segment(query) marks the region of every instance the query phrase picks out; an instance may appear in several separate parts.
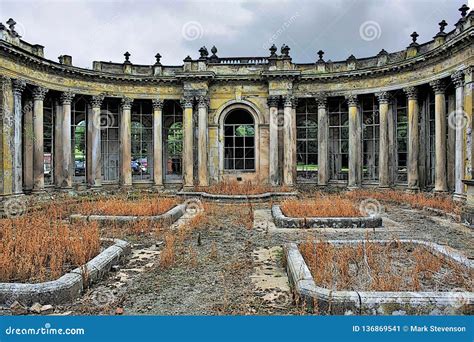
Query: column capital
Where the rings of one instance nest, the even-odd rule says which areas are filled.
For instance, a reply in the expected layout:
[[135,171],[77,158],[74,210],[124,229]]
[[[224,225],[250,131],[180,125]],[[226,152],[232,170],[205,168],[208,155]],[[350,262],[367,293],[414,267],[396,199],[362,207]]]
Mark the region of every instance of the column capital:
[[33,90],[33,96],[34,100],[36,100],[43,101],[49,89],[40,86],[36,86]]
[[323,92],[316,94],[316,100],[318,107],[318,109],[325,109],[327,105],[327,94]]
[[349,107],[353,106],[357,106],[358,104],[358,98],[356,94],[349,94],[345,96],[346,101],[347,99],[348,105]]
[[209,101],[210,101],[208,96],[201,96],[203,95],[199,96],[197,100],[198,102],[198,108],[208,108],[209,106]]
[[275,95],[269,95],[267,99],[267,103],[268,107],[278,107],[280,97]]
[[97,95],[93,95],[91,99],[91,102],[92,108],[100,108],[104,99],[105,99],[105,94],[99,94]]
[[182,107],[185,108],[191,108],[193,107],[194,97],[192,96],[184,96],[180,101]]
[[12,85],[13,91],[15,95],[21,95],[25,88],[26,88],[26,84],[25,80],[19,79],[12,79]]
[[60,97],[61,102],[63,105],[66,104],[71,104],[72,101],[75,96],[75,94],[70,91],[65,91],[67,92],[63,92]]
[[403,90],[406,94],[407,98],[410,100],[417,100],[418,98],[418,91],[417,87],[413,86],[411,86],[409,87],[403,88]]
[[375,93],[376,98],[377,97],[379,104],[388,104],[391,102],[392,98],[392,96],[390,92],[386,91],[383,91]]
[[128,97],[122,97],[121,103],[122,109],[131,109],[133,101],[133,99]]
[[464,72],[461,70],[457,70],[451,75],[451,79],[454,84],[456,88],[461,87],[464,85]]
[[289,94],[285,96],[284,101],[284,107],[294,107],[295,97]]
[[153,109],[157,109],[162,110],[164,104],[164,100],[160,99],[156,98],[158,99],[153,99],[152,102]]
[[446,86],[445,82],[441,79],[436,79],[438,80],[431,81],[429,84],[433,89],[436,95],[437,94],[444,94],[445,92]]

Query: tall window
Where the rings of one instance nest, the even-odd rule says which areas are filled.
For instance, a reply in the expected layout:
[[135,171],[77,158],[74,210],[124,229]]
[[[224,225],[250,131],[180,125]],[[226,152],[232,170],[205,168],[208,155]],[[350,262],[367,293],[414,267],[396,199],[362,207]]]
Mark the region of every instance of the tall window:
[[119,180],[119,159],[120,155],[119,150],[119,102],[116,100],[108,100],[103,103],[101,114],[101,150],[102,162],[101,169],[103,180],[110,182],[115,182]]
[[163,109],[164,142],[164,163],[166,178],[170,180],[181,178],[182,172],[183,133],[183,123],[182,125],[183,118],[182,109],[176,101],[165,101]]
[[407,102],[407,97],[403,94],[401,94],[396,97],[396,128],[397,150],[397,182],[402,183],[407,183],[407,169],[408,147],[408,125]]
[[318,130],[317,107],[315,99],[300,99],[296,113],[297,137],[297,179],[317,179],[318,163]]
[[375,96],[362,96],[360,103],[362,111],[363,137],[363,180],[374,181],[378,180],[378,170],[379,148],[379,130],[380,126],[379,119],[378,106],[375,100]]
[[224,125],[224,170],[238,170],[249,171],[255,169],[255,131],[254,122],[251,114],[244,110],[233,110],[225,116]]
[[74,183],[86,183],[86,170],[87,132],[87,127],[86,123],[87,117],[87,104],[84,98],[80,98],[71,104],[71,140],[74,175]]
[[132,109],[131,126],[131,153],[132,157],[131,164],[132,176],[133,180],[151,180],[153,172],[153,138],[152,131],[153,123],[152,106],[150,101],[136,101],[133,105]]
[[44,179],[45,185],[50,185],[54,184],[54,158],[53,154],[55,141],[54,134],[54,115],[55,117],[54,103],[51,97],[47,96],[44,101],[43,108],[43,144],[44,158]]
[[333,99],[328,100],[329,126],[329,144],[330,166],[330,178],[334,180],[348,180],[349,142],[348,106],[346,101],[343,99]]

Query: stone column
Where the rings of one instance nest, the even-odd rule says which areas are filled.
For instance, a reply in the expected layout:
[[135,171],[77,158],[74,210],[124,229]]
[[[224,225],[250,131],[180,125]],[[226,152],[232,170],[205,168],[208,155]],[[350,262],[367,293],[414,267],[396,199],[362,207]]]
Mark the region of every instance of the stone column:
[[445,192],[448,190],[447,183],[447,171],[446,167],[447,163],[447,154],[446,116],[445,90],[446,86],[442,80],[436,80],[430,83],[430,85],[433,89],[435,93],[435,185],[434,192]]
[[360,113],[358,103],[357,95],[348,95],[346,98],[348,102],[349,128],[349,163],[348,188],[358,188],[361,184],[361,170],[362,166],[361,164],[362,158],[361,147],[362,143],[361,142],[362,134]]
[[208,113],[209,99],[205,96],[200,96],[198,100],[198,126],[199,130],[198,137],[198,177],[200,186],[209,186],[208,167],[208,157],[207,153],[208,145]]
[[122,186],[132,186],[131,161],[131,109],[133,100],[127,97],[123,97],[121,106],[120,133],[120,142],[121,164],[120,177]]
[[464,148],[465,144],[464,139],[464,131],[466,124],[467,117],[464,111],[464,75],[462,71],[456,71],[451,77],[455,87],[455,112],[450,114],[450,124],[455,128],[455,186],[454,197],[458,199],[463,197],[464,190],[464,186],[462,182],[464,178]]
[[89,154],[87,157],[87,162],[89,165],[88,170],[90,171],[87,175],[89,186],[94,188],[102,186],[101,167],[101,106],[105,96],[102,94],[92,96],[91,103],[92,114],[91,119],[88,123],[88,127],[90,140],[89,142],[90,146],[88,150]]
[[278,118],[278,110],[279,96],[269,96],[267,102],[269,109],[269,172],[269,176],[270,182],[272,186],[276,186],[279,184],[278,147],[278,133],[279,129]]
[[379,187],[386,188],[390,186],[389,154],[390,154],[389,145],[390,147],[389,140],[388,117],[390,98],[390,92],[380,92],[375,94],[378,99],[379,105],[379,132],[380,136],[379,145]]
[[73,167],[72,145],[71,140],[71,103],[75,95],[75,94],[69,91],[61,94],[61,98],[62,110],[63,111],[61,128],[62,128],[61,138],[60,142],[62,146],[62,165],[61,169],[62,177],[61,176],[62,182],[59,187],[67,189],[72,187]]
[[58,99],[58,101],[54,101],[54,138],[54,143],[53,150],[53,169],[54,183],[57,188],[61,188],[63,181],[63,171],[62,173],[63,165],[63,154],[62,150],[63,146],[62,144],[63,120],[63,115],[64,115],[61,103]]
[[181,104],[184,109],[183,122],[184,137],[183,146],[183,183],[184,187],[191,187],[194,185],[193,178],[193,97],[187,96],[182,99]]
[[24,169],[23,178],[24,190],[29,191],[33,190],[33,155],[34,145],[33,112],[33,101],[28,101],[25,105],[23,109],[24,113],[23,130],[23,163]]
[[34,139],[33,162],[33,190],[35,192],[44,190],[44,155],[43,132],[43,102],[48,89],[38,86],[33,89],[33,96],[34,100],[33,111],[33,133]]
[[159,99],[155,99],[152,101],[153,107],[153,179],[155,187],[163,187],[163,147],[162,130],[163,132],[162,123],[162,112],[164,101]]
[[405,92],[408,98],[408,157],[407,166],[408,190],[415,191],[419,190],[419,115],[418,92],[416,87],[411,86],[404,89]]
[[294,174],[293,170],[296,165],[296,161],[294,158],[294,152],[296,145],[296,138],[294,133],[295,123],[294,124],[295,119],[293,115],[293,108],[295,101],[294,97],[290,95],[287,95],[284,102],[284,108],[283,137],[284,147],[283,170],[283,184],[289,186],[293,186],[295,182]]
[[473,96],[474,80],[474,67],[472,66],[465,69],[464,72],[464,111],[466,115],[467,123],[466,133],[469,143],[467,147],[467,157],[470,161],[470,168],[468,171],[469,174],[466,178],[474,179],[474,148],[472,139],[473,129],[474,100]]
[[329,130],[329,126],[327,110],[327,99],[326,94],[320,93],[316,98],[318,106],[318,185],[327,185],[329,178],[329,152],[328,148]]
[[22,112],[22,93],[26,86],[26,82],[24,80],[16,79],[12,81],[13,95],[13,106],[14,110],[13,117],[13,163],[12,168],[13,172],[12,179],[12,189],[14,194],[19,194],[23,192],[23,177],[22,173],[23,171],[22,154],[23,150],[22,145],[22,121],[23,117]]

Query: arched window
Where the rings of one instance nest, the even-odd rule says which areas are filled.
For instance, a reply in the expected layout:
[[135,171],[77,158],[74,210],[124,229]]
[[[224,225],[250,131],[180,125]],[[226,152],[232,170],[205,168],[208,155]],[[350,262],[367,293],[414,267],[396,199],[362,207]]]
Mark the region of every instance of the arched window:
[[238,170],[251,171],[255,169],[255,127],[253,118],[251,114],[244,110],[236,109],[227,114],[224,121],[224,170]]

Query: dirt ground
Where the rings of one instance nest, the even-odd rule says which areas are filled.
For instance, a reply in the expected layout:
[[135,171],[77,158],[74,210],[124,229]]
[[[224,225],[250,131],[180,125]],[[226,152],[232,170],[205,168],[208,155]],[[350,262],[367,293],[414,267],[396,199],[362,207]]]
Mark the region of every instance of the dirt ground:
[[[126,263],[118,267],[99,283],[94,285],[72,304],[54,307],[54,314],[67,315],[100,314],[149,315],[221,315],[225,314],[246,315],[269,315],[305,314],[304,310],[294,305],[284,266],[282,245],[287,242],[302,242],[310,236],[331,239],[373,238],[378,239],[421,239],[449,246],[458,250],[470,258],[474,258],[473,230],[443,217],[436,217],[421,211],[399,206],[386,206],[383,215],[384,227],[375,229],[284,229],[275,227],[271,215],[271,203],[262,203],[250,206],[246,204],[236,205],[213,204],[205,206],[204,218],[176,245],[174,263],[167,267],[160,266],[160,255],[165,247],[164,241],[153,234],[132,238],[132,254]],[[169,228],[176,232],[192,222],[194,213],[188,213]],[[2,310],[0,314],[9,314],[9,310]]]

